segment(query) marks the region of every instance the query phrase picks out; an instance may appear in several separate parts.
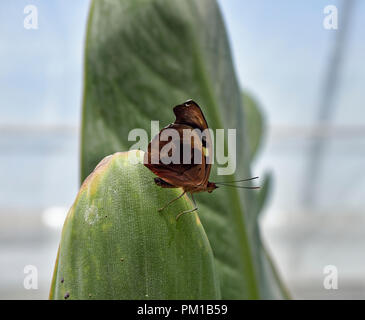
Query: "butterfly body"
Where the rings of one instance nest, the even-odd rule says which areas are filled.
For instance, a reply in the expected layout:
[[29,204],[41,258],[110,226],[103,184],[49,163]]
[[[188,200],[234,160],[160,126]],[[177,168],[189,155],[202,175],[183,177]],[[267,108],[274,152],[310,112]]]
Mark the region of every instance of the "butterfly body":
[[168,183],[162,179],[160,178],[155,178],[154,180],[156,185],[157,185],[163,188],[178,188],[180,187],[186,192],[192,193],[207,192],[211,193],[214,189],[218,188],[218,187],[215,183],[211,182],[207,182],[207,184],[205,185],[195,187],[179,186],[175,186]]
[[[208,125],[200,108],[193,100],[189,100],[184,103],[176,106],[173,110],[176,117],[175,122],[162,129],[152,140],[149,144],[144,160],[144,165],[159,177],[154,179],[157,185],[163,188],[182,188],[184,193],[174,200],[178,199],[186,193],[211,192],[218,187],[212,182],[208,182],[211,168],[211,163],[210,158],[212,155],[212,145],[210,133],[208,129]],[[164,135],[172,129],[177,134],[168,138],[170,139],[164,139]],[[172,152],[177,152],[178,156],[174,160],[169,162]],[[189,212],[197,210],[196,205],[193,210],[187,211]],[[183,135],[186,132],[190,132],[188,136]],[[169,145],[168,152],[164,149]],[[171,200],[165,207],[172,202]]]
[[[211,151],[212,145],[209,131],[205,131],[204,137],[198,133],[203,132],[209,127],[199,106],[193,100],[189,100],[182,104],[173,108],[176,118],[175,122],[162,129],[151,141],[145,154],[144,165],[159,177],[159,179],[155,179],[155,183],[164,188],[183,188],[185,192],[194,193],[207,191],[211,192],[216,188],[215,184],[208,181],[211,165],[207,155],[211,155]],[[168,140],[164,139],[164,135],[168,130],[175,130],[177,135]],[[166,161],[171,155],[171,150],[178,151],[178,157],[171,162]],[[168,144],[171,146],[168,151],[164,151],[164,147]],[[184,158],[184,152],[190,151],[188,158]],[[184,131],[190,132],[191,136],[185,137]]]

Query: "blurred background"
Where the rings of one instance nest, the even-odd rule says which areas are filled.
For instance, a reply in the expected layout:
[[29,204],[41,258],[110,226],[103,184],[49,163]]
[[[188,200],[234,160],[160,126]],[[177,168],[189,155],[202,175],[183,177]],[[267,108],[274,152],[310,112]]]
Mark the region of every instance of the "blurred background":
[[[218,0],[226,23],[237,73],[241,86],[252,94],[260,104],[266,120],[266,139],[254,164],[253,173],[261,176],[267,169],[274,173],[274,189],[261,221],[264,239],[284,281],[294,298],[307,299],[365,298],[365,258],[364,254],[365,232],[365,175],[365,95],[363,87],[365,80],[365,1],[356,0],[256,0]],[[82,95],[83,48],[89,1],[75,1],[66,5],[63,0],[1,1],[0,8],[0,97],[0,299],[47,299],[63,220],[78,191],[79,167],[79,130]],[[338,290],[328,290],[323,287],[324,267],[332,264],[338,269]],[[23,285],[25,265],[37,266],[39,284],[37,290],[26,290]],[[328,5],[335,5],[338,10],[338,30],[326,30],[322,24],[326,16],[323,9]],[[38,29],[25,29],[24,24],[24,9],[29,4],[36,5],[38,12]]]

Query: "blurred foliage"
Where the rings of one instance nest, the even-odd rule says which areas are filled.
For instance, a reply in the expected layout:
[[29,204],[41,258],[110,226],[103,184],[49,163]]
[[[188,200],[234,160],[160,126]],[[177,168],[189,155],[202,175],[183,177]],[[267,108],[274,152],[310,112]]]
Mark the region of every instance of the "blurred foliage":
[[[220,180],[228,181],[251,176],[250,163],[259,145],[262,134],[262,119],[251,98],[244,96],[245,110],[233,66],[228,40],[220,11],[215,0],[117,0],[111,1],[101,0],[92,2],[88,26],[85,61],[84,99],[82,123],[81,164],[81,180],[84,180],[102,158],[117,151],[128,150],[134,142],[128,141],[128,133],[135,128],[150,129],[150,120],[160,120],[162,127],[174,121],[172,107],[191,98],[199,103],[211,128],[237,128],[237,167],[235,176],[219,176]],[[205,193],[197,195],[199,214],[211,244],[223,299],[266,299],[283,298],[285,295],[272,263],[261,241],[258,224],[258,215],[265,201],[271,181],[267,178],[261,191],[227,188],[221,188],[210,194]],[[162,197],[168,193],[170,199],[173,191],[164,189],[151,193],[149,199],[156,202],[141,207],[143,187],[139,190],[131,183],[124,182],[132,188],[121,189],[119,196],[129,203],[128,208],[122,202],[118,204],[122,217],[129,217],[134,208],[146,211],[146,215],[152,215],[152,211],[163,204]],[[160,248],[168,244],[156,226],[156,233],[138,233],[134,239],[133,247],[148,237],[152,241],[160,241]],[[88,244],[91,248],[100,246],[96,241],[109,236],[116,241],[122,237],[117,226],[107,236],[105,230]],[[150,258],[144,250],[135,251],[136,270]],[[116,223],[122,224],[127,233],[134,229],[133,221],[120,219]],[[149,230],[151,219],[139,219],[139,230]],[[111,263],[98,249],[90,259]],[[70,248],[69,255],[76,255],[79,249],[76,239]],[[155,287],[151,291],[163,290],[165,283],[150,283]],[[212,169],[210,181],[216,181],[217,164]],[[192,218],[181,220],[181,228],[187,228]],[[146,188],[155,188],[152,177]],[[161,263],[168,263],[167,256],[161,256]],[[115,175],[114,180],[122,179],[123,175]],[[199,246],[193,237],[189,240]],[[122,273],[120,281],[126,281]],[[133,197],[134,192],[142,195]],[[176,210],[164,213],[170,214]]]
[[250,160],[252,161],[257,153],[262,143],[264,133],[265,125],[264,118],[259,106],[253,96],[246,90],[242,92],[243,105],[244,107],[245,122],[245,126],[247,131],[247,135],[250,137],[249,142],[249,147],[248,145],[249,150]]

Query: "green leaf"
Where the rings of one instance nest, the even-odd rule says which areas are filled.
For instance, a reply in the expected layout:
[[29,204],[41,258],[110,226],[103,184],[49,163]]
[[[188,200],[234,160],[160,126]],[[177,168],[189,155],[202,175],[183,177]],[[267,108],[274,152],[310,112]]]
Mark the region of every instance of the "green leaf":
[[256,211],[258,216],[260,214],[267,203],[269,197],[271,192],[273,182],[273,178],[271,173],[266,173],[262,180],[263,182],[260,188],[260,190],[257,197],[257,206]]
[[[262,290],[261,290],[264,294],[263,299],[269,299],[273,297],[279,297],[281,296],[286,299],[291,299],[290,293],[286,287],[281,280],[281,277],[265,246],[262,244],[260,230],[257,224],[257,228],[255,230],[255,236],[257,240],[255,243],[259,244],[256,249],[259,253],[261,262],[260,271],[261,277],[266,280],[261,282]],[[262,180],[263,182],[259,193],[257,197],[256,206],[256,220],[259,222],[260,215],[267,203],[270,196],[273,183],[273,177],[271,173],[266,173]]]
[[249,147],[250,160],[252,161],[257,153],[258,150],[261,145],[264,132],[264,119],[259,107],[256,101],[250,93],[245,90],[242,94],[243,99],[245,122],[247,133],[250,138],[249,141]]
[[[142,163],[130,164],[136,152],[132,151],[107,156],[85,181],[65,221],[50,294],[50,299],[127,299],[220,299],[219,283],[214,268],[213,254],[204,230],[196,213],[182,215],[177,222],[174,214],[192,208],[192,202],[185,196],[160,213],[157,212],[159,203],[166,203],[181,193],[181,189],[162,190],[153,183],[153,175]],[[137,150],[137,157],[141,162],[144,153]]]
[[[250,151],[247,147],[248,138],[244,126],[244,112],[240,90],[237,82],[225,29],[220,11],[214,0],[113,0],[92,1],[88,26],[85,60],[85,79],[83,113],[81,165],[81,180],[85,178],[104,156],[122,150],[128,150],[134,142],[128,141],[128,133],[135,128],[143,128],[149,131],[151,120],[160,120],[160,128],[174,121],[172,107],[192,97],[201,107],[211,129],[236,128],[237,140],[237,163],[236,178],[250,178]],[[222,299],[233,299],[269,297],[274,298],[282,296],[273,294],[265,289],[271,285],[261,273],[263,262],[260,253],[255,251],[257,247],[261,248],[260,239],[255,236],[258,221],[254,218],[257,207],[254,191],[241,189],[221,188],[210,194],[197,194],[199,214],[212,246],[221,287]],[[210,181],[235,179],[234,175],[217,177],[217,165],[213,165]]]

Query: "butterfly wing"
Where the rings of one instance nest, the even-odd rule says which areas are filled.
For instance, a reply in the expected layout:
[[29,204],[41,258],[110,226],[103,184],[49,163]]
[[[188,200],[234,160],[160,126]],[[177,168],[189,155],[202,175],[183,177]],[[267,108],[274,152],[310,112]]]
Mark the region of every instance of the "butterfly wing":
[[[207,155],[211,155],[212,144],[209,130],[202,137],[193,129],[198,129],[202,131],[209,128],[200,107],[194,101],[190,100],[183,104],[175,107],[174,111],[176,118],[175,122],[167,127],[161,130],[159,134],[154,137],[148,146],[144,162],[149,169],[166,182],[177,187],[193,188],[199,186],[204,186],[207,184],[211,168],[211,164],[207,162]],[[169,140],[164,141],[169,134],[167,129],[174,129],[179,135],[171,136]],[[186,155],[187,148],[190,148],[190,158],[188,163],[184,163],[184,153]],[[184,136],[184,130],[190,130],[192,137],[188,136]],[[174,159],[179,156],[179,161],[172,161],[176,163],[169,163],[169,159]]]
[[[177,187],[192,187],[204,183],[205,174],[204,170],[205,166],[205,158],[202,152],[202,142],[196,132],[189,126],[177,124],[172,124],[161,130],[159,134],[148,144],[148,149],[145,155],[145,166],[165,181]],[[190,157],[184,160],[184,156],[189,155],[183,152],[190,148]],[[192,137],[184,136],[183,130],[191,132]],[[169,129],[173,129],[178,134],[171,135]],[[169,139],[165,141],[167,136]],[[198,161],[193,160],[198,159]]]
[[173,110],[176,117],[175,124],[181,124],[188,125],[194,129],[198,129],[202,131],[208,128],[208,125],[202,112],[200,108],[197,103],[192,100],[188,100],[183,104],[175,106]]
[[[184,103],[180,105],[174,106],[174,113],[176,117],[175,124],[178,123],[188,125],[195,129],[198,129],[203,132],[203,131],[208,129],[208,125],[203,113],[201,109],[197,103],[192,100],[189,100]],[[209,130],[204,136],[202,141],[203,149],[203,154],[205,158],[205,162],[204,173],[205,175],[204,180],[202,183],[203,185],[208,183],[211,167],[213,153],[212,151],[213,149],[211,136]]]

